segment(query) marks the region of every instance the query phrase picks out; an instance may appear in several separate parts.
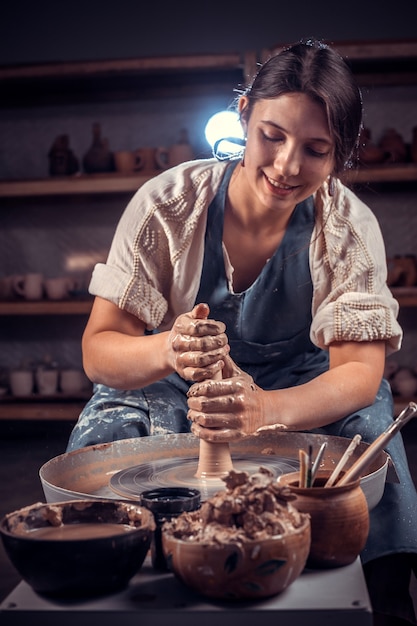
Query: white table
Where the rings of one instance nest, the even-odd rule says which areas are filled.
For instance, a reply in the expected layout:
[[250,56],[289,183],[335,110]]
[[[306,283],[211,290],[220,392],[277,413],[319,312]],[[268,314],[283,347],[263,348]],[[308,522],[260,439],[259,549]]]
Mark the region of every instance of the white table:
[[240,626],[253,626],[258,623],[264,626],[372,626],[372,610],[359,558],[353,564],[341,568],[324,570],[305,570],[301,576],[281,594],[262,601],[229,603],[205,599],[188,589],[170,573],[155,573],[147,558],[144,565],[125,590],[98,598],[81,600],[54,600],[37,595],[25,582],[21,582],[6,598],[0,606],[0,626],[27,626],[31,624],[46,626],[90,626],[95,623],[104,626],[204,626],[229,626],[236,623]]

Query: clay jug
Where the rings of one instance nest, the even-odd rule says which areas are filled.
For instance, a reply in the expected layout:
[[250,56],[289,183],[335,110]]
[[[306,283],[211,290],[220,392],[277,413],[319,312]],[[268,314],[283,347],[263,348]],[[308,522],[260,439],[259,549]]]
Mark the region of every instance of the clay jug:
[[48,154],[49,164],[49,172],[51,176],[63,176],[75,174],[79,169],[79,163],[77,158],[74,154],[69,145],[69,136],[65,134],[56,137],[52,146]]
[[297,498],[291,503],[301,512],[310,514],[311,528],[311,543],[307,566],[313,568],[333,568],[347,565],[353,562],[364,548],[369,532],[369,512],[365,495],[360,486],[360,479],[342,486],[335,485],[325,488],[324,486],[331,472],[324,470],[318,472],[312,487],[306,488],[299,487],[299,472],[292,472],[278,477],[278,484],[282,486],[286,485]]
[[101,132],[101,127],[99,123],[94,123],[92,129],[92,144],[86,153],[83,158],[83,166],[86,173],[92,173],[109,172],[114,170],[114,162],[113,155],[109,148],[108,140],[102,139]]

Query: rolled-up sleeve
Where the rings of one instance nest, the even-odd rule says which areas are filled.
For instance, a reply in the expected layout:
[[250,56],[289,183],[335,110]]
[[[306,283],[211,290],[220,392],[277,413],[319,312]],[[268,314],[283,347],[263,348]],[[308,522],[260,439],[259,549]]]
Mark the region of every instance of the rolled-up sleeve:
[[400,350],[403,333],[397,319],[399,307],[386,284],[387,273],[385,248],[379,225],[372,211],[349,190],[339,182],[336,195],[332,198],[320,195],[316,198],[317,222],[311,243],[310,264],[314,288],[312,311],[311,341],[322,348],[326,348],[334,341],[386,341],[387,354]]
[[132,198],[117,225],[106,263],[99,263],[95,266],[89,286],[90,293],[108,300],[142,320],[149,330],[169,328],[176,316],[192,308],[198,288],[204,250],[204,238],[207,209],[219,186],[227,164],[211,159],[182,164],[164,172],[144,184]]

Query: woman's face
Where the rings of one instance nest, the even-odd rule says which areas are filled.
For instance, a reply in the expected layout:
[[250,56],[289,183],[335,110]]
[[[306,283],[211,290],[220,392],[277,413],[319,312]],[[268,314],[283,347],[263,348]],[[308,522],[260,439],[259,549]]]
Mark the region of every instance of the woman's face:
[[[257,198],[265,207],[275,210],[293,210],[296,204],[305,199],[317,190],[332,171],[334,166],[334,142],[329,130],[324,107],[303,93],[288,93],[273,99],[260,100],[255,103],[246,125],[243,121],[247,137],[244,162],[245,170],[250,188]],[[244,96],[240,102],[240,112],[245,108],[247,101]]]

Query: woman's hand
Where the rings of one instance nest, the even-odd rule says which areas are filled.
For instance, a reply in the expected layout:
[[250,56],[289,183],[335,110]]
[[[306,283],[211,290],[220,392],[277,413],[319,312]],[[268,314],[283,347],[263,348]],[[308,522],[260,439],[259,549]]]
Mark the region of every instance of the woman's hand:
[[[190,387],[188,394],[188,404],[189,408],[188,417],[192,423],[191,429],[194,434],[207,441],[215,443],[229,442],[238,440],[254,433],[259,429],[265,426],[265,404],[268,405],[269,399],[266,392],[256,385],[251,377],[236,366],[230,357],[227,357],[224,371],[233,377],[218,380],[207,380],[195,384]],[[276,425],[275,427],[286,428],[282,426]]]
[[217,373],[221,372],[230,349],[225,331],[225,323],[208,319],[209,307],[205,304],[197,304],[190,313],[180,315],[176,320],[167,338],[168,344],[169,361],[173,369],[185,380],[200,381],[214,377]]

